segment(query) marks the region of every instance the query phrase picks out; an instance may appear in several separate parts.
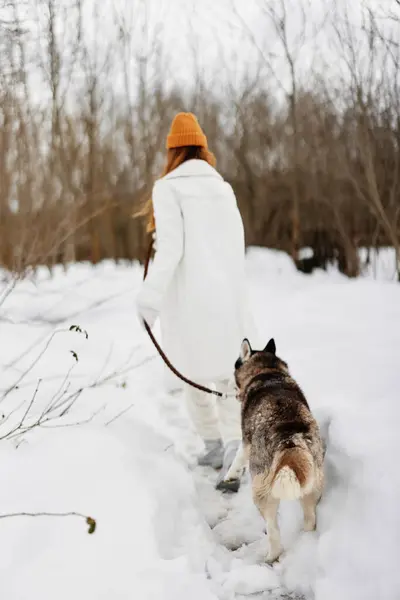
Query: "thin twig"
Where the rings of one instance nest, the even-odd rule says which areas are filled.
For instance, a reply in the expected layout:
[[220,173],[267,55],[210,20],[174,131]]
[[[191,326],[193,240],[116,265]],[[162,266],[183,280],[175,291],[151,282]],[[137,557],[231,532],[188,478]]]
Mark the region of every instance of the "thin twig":
[[61,513],[53,512],[39,512],[35,513],[25,512],[10,513],[6,514],[0,514],[0,519],[18,517],[26,516],[29,517],[45,517],[43,516],[52,517],[65,517],[74,516],[86,519],[87,516],[77,512],[72,511],[70,512]]
[[125,289],[127,290],[122,290],[104,298],[98,300],[89,305],[70,314],[66,317],[52,319],[47,317],[45,318],[41,318],[38,316],[28,322],[31,323],[42,324],[44,323],[49,324],[54,326],[63,324],[67,321],[74,319],[84,313],[93,311],[93,310],[102,306],[106,303],[117,298],[129,293],[133,290],[130,288]]
[[71,423],[61,423],[52,425],[48,425],[44,424],[47,422],[46,420],[42,426],[44,429],[65,428],[76,426],[80,426],[84,424],[87,424],[91,422],[105,409],[106,405],[106,404],[103,405],[89,417],[85,419]]
[[11,281],[5,289],[0,297],[0,306],[4,303],[7,298],[12,292],[15,288],[20,278],[19,275],[14,275]]
[[49,347],[52,341],[57,334],[64,332],[64,333],[70,331],[66,329],[61,329],[53,332],[42,350],[27,369],[22,373],[20,377],[13,385],[8,388],[0,399],[0,403],[5,400],[5,399],[11,392],[17,388],[19,384],[24,378],[37,364],[45,353]]
[[114,422],[119,418],[125,414],[134,406],[135,406],[135,403],[133,403],[127,407],[120,412],[111,419],[105,423],[105,426],[107,426]]
[[20,512],[4,514],[0,514],[0,519],[4,519],[20,517],[29,517],[33,518],[40,517],[63,518],[68,517],[75,517],[84,519],[89,527],[88,531],[89,535],[94,533],[97,525],[96,520],[91,517],[75,511],[69,512],[37,512],[33,513],[29,512]]
[[31,400],[21,420],[21,424],[24,422],[28,415],[35,401],[40,385],[42,381],[43,380],[39,379],[33,395]]
[[14,368],[16,363],[20,362],[26,356],[39,345],[48,337],[50,331],[46,331],[40,338],[36,340],[29,346],[19,355],[16,357],[10,362],[4,365],[3,369],[6,370],[11,369],[9,368]]
[[[24,424],[27,417],[34,403],[42,380],[39,379],[33,395],[28,405],[24,414],[17,425],[4,435],[0,437],[0,441],[4,439],[11,439],[16,436],[14,434],[24,429]],[[4,422],[5,422],[9,419],[5,419]],[[3,425],[3,423],[0,424]]]

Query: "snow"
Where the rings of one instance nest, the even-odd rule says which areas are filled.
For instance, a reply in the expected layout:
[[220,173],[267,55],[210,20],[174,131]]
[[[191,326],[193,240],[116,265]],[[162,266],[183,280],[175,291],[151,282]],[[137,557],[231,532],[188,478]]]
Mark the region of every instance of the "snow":
[[[202,448],[184,411],[181,393],[166,393],[164,368],[136,319],[133,302],[143,273],[137,265],[103,263],[93,268],[87,264],[73,265],[65,272],[59,267],[52,278],[43,268],[35,279],[19,282],[0,308],[0,396],[20,378],[20,384],[0,404],[4,416],[25,402],[8,420],[0,421],[0,438],[20,419],[41,380],[29,419],[40,413],[52,397],[63,397],[85,387],[68,414],[16,438],[0,440],[0,514],[15,512],[77,512],[96,518],[97,530],[88,536],[85,520],[75,517],[21,517],[0,519],[0,595],[6,600],[63,599],[224,600],[251,598],[301,598],[321,600],[394,600],[400,597],[400,572],[396,564],[400,549],[400,471],[397,464],[397,434],[400,422],[400,285],[393,280],[393,258],[387,249],[358,280],[348,280],[334,269],[305,276],[295,271],[287,257],[281,253],[254,248],[249,251],[247,264],[250,297],[262,341],[274,336],[279,353],[289,364],[322,427],[327,444],[326,464],[327,486],[318,509],[317,532],[301,533],[301,511],[297,503],[281,503],[280,521],[285,554],[272,568],[264,563],[268,545],[264,524],[252,502],[248,478],[236,496],[222,496],[214,489],[215,473],[195,466],[195,456]],[[38,362],[31,366],[55,330],[59,330]],[[6,286],[6,273],[0,274],[0,298]],[[78,324],[88,336],[67,329]]]

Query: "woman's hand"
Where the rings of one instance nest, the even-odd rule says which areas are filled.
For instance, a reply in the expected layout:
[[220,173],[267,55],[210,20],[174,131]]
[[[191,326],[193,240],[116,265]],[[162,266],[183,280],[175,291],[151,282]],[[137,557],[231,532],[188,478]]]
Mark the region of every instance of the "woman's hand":
[[158,316],[158,312],[151,308],[138,304],[137,305],[137,311],[140,323],[145,330],[144,323],[145,321],[151,329],[154,325]]

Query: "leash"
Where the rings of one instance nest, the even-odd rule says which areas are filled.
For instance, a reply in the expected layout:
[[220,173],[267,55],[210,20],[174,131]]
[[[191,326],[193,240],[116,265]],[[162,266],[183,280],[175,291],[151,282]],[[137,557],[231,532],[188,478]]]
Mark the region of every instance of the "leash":
[[[177,370],[172,364],[160,346],[146,321],[144,321],[145,328],[151,340],[165,364],[181,381],[194,388],[209,394],[219,397],[226,397],[232,395],[236,396],[236,394],[223,393],[209,388],[195,382],[186,377]],[[153,238],[150,243],[145,263],[143,280],[145,280],[147,276],[153,247]]]

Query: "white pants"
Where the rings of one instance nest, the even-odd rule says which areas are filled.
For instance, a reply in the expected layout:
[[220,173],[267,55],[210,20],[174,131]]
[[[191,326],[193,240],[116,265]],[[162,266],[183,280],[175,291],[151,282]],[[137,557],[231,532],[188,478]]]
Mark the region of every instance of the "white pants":
[[[234,396],[220,397],[205,393],[185,384],[185,399],[188,412],[198,434],[206,441],[221,439],[225,445],[229,442],[235,440],[242,440],[241,428],[240,403]],[[215,383],[216,390],[224,393],[233,391],[232,385],[227,381],[220,381]]]

